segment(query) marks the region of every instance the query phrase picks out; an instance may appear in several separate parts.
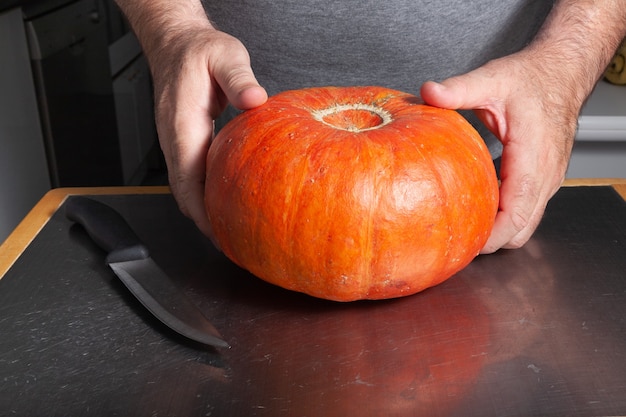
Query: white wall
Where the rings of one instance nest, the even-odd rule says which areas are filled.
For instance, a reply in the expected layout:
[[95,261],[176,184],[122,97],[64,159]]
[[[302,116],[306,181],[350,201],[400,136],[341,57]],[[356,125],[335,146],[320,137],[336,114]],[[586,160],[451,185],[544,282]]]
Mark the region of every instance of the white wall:
[[626,86],[618,86],[601,81],[597,86],[585,105],[579,120],[579,127],[567,175],[568,178],[626,178]]

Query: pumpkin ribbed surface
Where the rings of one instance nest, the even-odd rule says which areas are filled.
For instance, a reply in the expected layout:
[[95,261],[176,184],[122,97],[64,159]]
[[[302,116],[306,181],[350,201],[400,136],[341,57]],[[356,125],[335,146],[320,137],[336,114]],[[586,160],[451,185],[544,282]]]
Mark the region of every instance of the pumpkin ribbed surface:
[[474,128],[458,112],[422,105],[416,96],[380,87],[322,87],[283,92],[270,98],[266,104],[241,114],[226,125],[215,138],[207,154],[206,207],[216,241],[226,256],[258,277],[279,286],[323,298],[341,301],[390,298],[412,294],[442,282],[467,265],[477,255],[489,236],[498,207],[498,183],[488,150]]

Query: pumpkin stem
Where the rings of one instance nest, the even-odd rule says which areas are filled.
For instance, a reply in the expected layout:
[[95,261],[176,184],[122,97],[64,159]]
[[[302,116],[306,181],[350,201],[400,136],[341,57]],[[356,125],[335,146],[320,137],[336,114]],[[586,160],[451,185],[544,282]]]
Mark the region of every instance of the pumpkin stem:
[[353,132],[358,132],[371,130],[381,128],[392,121],[391,114],[382,108],[372,105],[358,103],[352,104],[338,105],[321,110],[316,110],[312,112],[313,117],[317,120],[327,125],[337,129]]

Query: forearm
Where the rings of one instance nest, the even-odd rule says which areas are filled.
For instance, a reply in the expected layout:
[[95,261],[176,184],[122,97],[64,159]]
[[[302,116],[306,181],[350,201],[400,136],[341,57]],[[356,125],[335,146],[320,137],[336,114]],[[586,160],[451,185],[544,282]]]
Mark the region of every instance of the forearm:
[[606,68],[626,33],[626,2],[622,0],[558,0],[555,6],[535,39],[527,49],[531,53],[536,52],[539,62],[543,62],[543,76],[554,77],[571,90],[566,92],[577,105],[581,106]]
[[163,46],[184,35],[186,31],[196,28],[212,29],[212,27],[199,0],[115,0],[127,18],[148,57],[158,52]]

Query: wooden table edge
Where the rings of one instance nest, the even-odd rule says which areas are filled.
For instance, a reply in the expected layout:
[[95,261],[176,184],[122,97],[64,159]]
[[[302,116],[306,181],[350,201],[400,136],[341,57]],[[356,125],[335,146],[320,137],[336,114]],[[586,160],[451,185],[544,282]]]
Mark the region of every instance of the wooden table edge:
[[564,181],[563,186],[612,186],[620,195],[626,201],[626,178],[581,178],[579,179],[567,179]]
[[[75,195],[129,194],[165,194],[170,193],[170,188],[166,186],[137,186],[135,187],[77,187],[53,189],[46,193],[0,246],[0,279],[1,279],[65,200],[68,196]],[[566,179],[562,186],[612,186],[626,201],[626,178],[602,178],[596,179],[587,178],[583,179]]]
[[52,216],[69,196],[74,195],[132,194],[165,194],[170,193],[170,188],[166,186],[129,186],[125,187],[74,187],[58,188],[48,191],[24,218],[0,246],[0,280],[41,230]]

